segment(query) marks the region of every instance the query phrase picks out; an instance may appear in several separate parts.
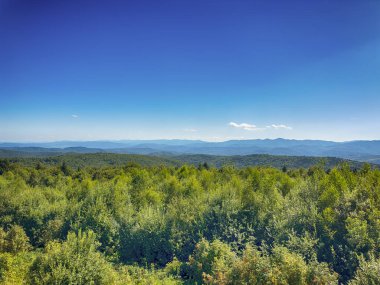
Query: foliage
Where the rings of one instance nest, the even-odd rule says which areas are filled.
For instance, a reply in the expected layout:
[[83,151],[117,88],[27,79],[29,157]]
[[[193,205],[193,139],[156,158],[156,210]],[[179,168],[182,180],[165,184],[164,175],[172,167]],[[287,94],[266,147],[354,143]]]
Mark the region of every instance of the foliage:
[[[176,155],[157,152],[151,155],[132,154],[122,153],[112,153],[112,151],[107,153],[100,149],[94,149],[94,153],[81,153],[82,149],[75,151],[75,149],[68,153],[58,149],[30,148],[16,148],[13,150],[0,148],[0,175],[5,167],[8,161],[20,163],[27,166],[48,165],[64,165],[72,168],[89,166],[93,167],[116,166],[122,166],[128,164],[135,165],[137,164],[145,167],[162,165],[169,166],[181,166],[185,164],[193,165],[202,168],[207,169],[211,166],[216,167],[222,167],[226,165],[232,165],[236,167],[259,166],[268,166],[277,168],[283,170],[298,168],[308,168],[319,163],[323,162],[325,169],[331,169],[343,163],[349,163],[351,167],[357,169],[370,164],[341,158],[331,157],[295,156],[260,154],[240,155],[230,155],[226,156],[222,155],[188,154]],[[371,166],[378,167],[378,163]]]
[[203,282],[207,284],[224,284],[228,281],[229,273],[235,261],[236,257],[228,245],[216,240],[210,243],[208,241],[203,239],[196,246],[193,255],[189,256],[189,261],[183,266],[182,273],[183,276],[193,282],[200,284]]
[[65,163],[59,158],[48,163],[37,159],[33,165],[4,161],[0,165],[0,282],[7,284],[33,283],[44,284],[92,283],[99,284],[286,284],[378,284],[380,244],[380,171],[367,165],[360,169],[353,169],[344,164],[326,171],[322,164],[305,169],[258,167],[239,168],[229,165],[215,169],[211,164],[166,166],[158,164],[147,166],[119,162],[113,166],[102,164],[91,165],[89,161],[79,164],[69,156]]
[[96,251],[98,244],[92,231],[83,233],[80,231],[77,236],[75,233],[69,233],[65,242],[59,243],[54,241],[47,244],[44,254],[37,257],[31,267],[29,281],[32,284],[115,284],[118,276],[111,266],[100,253]]
[[332,272],[325,263],[319,263],[315,261],[308,263],[298,254],[290,252],[287,248],[280,246],[275,246],[270,254],[265,247],[260,250],[254,247],[249,247],[245,250],[241,259],[233,265],[231,280],[228,284],[287,284],[291,285],[302,284],[337,284],[337,274]]
[[348,284],[353,285],[371,285],[380,284],[380,259],[376,259],[372,254],[369,259],[370,260],[366,260],[362,257],[361,256],[360,263],[360,264],[355,274],[355,276],[353,280]]

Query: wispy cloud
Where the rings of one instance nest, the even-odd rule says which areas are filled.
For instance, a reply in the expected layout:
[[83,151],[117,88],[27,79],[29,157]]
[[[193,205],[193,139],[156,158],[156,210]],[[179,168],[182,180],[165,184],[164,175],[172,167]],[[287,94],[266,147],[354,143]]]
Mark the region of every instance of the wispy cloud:
[[73,114],[70,116],[73,118],[79,118],[79,115]]
[[239,123],[231,122],[230,121],[229,126],[233,126],[232,127],[246,130],[251,131],[261,130],[263,128],[259,128],[255,125],[253,124],[243,123]]
[[282,124],[272,124],[265,127],[257,127],[256,125],[252,124],[244,123],[240,123],[230,122],[228,125],[233,127],[236,128],[245,130],[250,131],[257,131],[271,129],[279,130],[280,129],[292,130],[292,127]]
[[292,127],[282,124],[275,125],[277,124],[273,124],[271,125],[266,127],[268,128],[279,129],[283,129],[292,130]]

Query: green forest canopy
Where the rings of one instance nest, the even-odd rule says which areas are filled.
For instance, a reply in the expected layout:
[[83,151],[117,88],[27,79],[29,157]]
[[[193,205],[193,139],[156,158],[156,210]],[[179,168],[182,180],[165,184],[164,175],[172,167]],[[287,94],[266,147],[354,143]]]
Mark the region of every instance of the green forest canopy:
[[[157,166],[161,165],[170,166],[180,166],[186,164],[198,165],[206,162],[209,166],[221,167],[227,165],[232,165],[237,167],[258,166],[269,166],[279,168],[287,167],[288,168],[307,168],[320,163],[324,164],[325,168],[330,168],[346,162],[353,168],[360,168],[365,164],[361,162],[339,158],[331,157],[294,156],[274,155],[261,154],[225,156],[197,154],[171,155],[157,155],[121,154],[99,152],[101,153],[88,153],[84,154],[78,153],[65,153],[58,152],[54,153],[48,152],[44,149],[40,152],[38,147],[37,151],[29,152],[8,150],[0,149],[0,158],[7,159],[12,162],[17,162],[29,166],[34,166],[40,163],[50,165],[55,165],[64,163],[74,168],[89,166],[93,167],[114,166],[122,166],[128,163],[136,163],[142,166]],[[378,165],[373,164],[372,167],[378,167]]]
[[145,166],[135,164],[101,165],[94,167],[87,163],[75,167],[71,162],[58,160],[53,164],[35,160],[32,164],[2,160],[0,164],[0,279],[3,284],[238,284],[370,284],[380,284],[380,171],[365,164],[359,169],[351,169],[347,163],[326,171],[322,164],[307,168],[236,167],[232,166],[212,167],[207,164],[197,166],[161,164]]

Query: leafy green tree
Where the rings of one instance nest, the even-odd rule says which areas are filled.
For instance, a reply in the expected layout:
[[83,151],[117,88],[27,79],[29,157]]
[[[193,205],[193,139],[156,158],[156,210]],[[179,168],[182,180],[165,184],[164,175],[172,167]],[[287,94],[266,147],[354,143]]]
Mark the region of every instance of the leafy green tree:
[[113,284],[117,283],[117,273],[101,254],[95,249],[100,245],[96,240],[95,235],[92,231],[84,232],[79,231],[78,234],[73,233],[69,233],[66,241],[62,243],[56,242],[51,242],[46,246],[44,254],[40,255],[34,262],[30,270],[29,282],[32,284]]
[[353,279],[349,283],[349,285],[373,285],[380,284],[380,259],[376,259],[373,255],[371,255],[369,260],[365,260],[362,256],[360,259],[360,264],[357,270]]
[[189,261],[183,266],[182,274],[191,281],[197,284],[227,284],[229,273],[233,264],[236,259],[236,255],[232,252],[230,247],[218,240],[216,240],[210,243],[206,240],[201,240],[196,246],[194,253],[189,257]]
[[291,252],[286,247],[274,247],[271,254],[265,247],[260,252],[257,248],[251,247],[247,247],[239,261],[234,263],[229,283],[227,284],[262,284],[307,285],[316,284],[320,285],[325,284],[338,284],[337,274],[332,272],[325,263],[318,263],[316,260],[310,263],[306,263],[301,256]]
[[7,232],[0,228],[0,252],[6,252],[13,253],[24,252],[30,250],[31,248],[29,241],[29,239],[22,227],[13,224]]

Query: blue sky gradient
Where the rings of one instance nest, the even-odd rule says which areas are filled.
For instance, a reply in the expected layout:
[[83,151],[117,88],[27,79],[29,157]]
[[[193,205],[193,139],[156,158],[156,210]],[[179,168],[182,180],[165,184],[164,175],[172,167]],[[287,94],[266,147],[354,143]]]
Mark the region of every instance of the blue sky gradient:
[[267,138],[325,139],[334,141],[365,139],[380,139],[380,1],[370,0],[324,1],[116,1],[0,0],[0,141],[25,141],[182,138],[212,140]]

